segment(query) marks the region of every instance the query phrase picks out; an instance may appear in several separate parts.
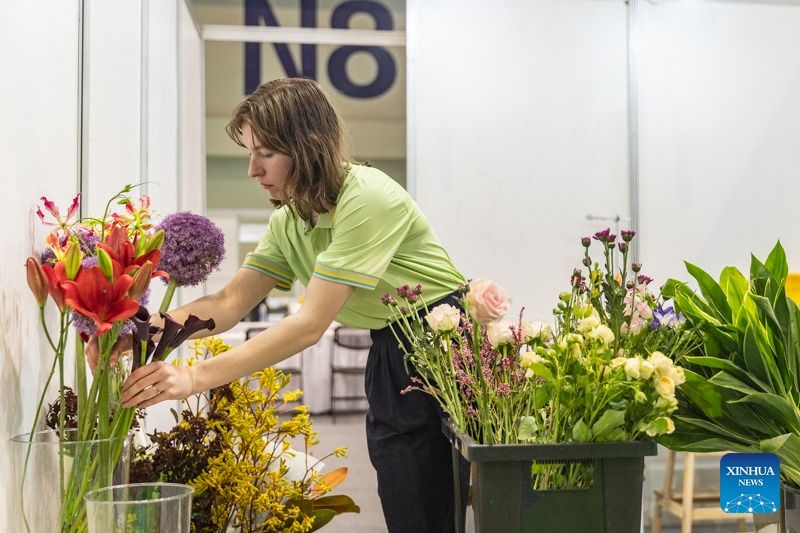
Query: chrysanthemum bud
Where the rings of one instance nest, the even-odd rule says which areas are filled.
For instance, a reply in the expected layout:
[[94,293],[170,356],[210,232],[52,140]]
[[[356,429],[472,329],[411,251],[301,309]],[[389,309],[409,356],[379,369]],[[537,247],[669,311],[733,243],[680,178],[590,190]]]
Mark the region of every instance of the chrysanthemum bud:
[[591,241],[590,237],[582,237],[581,240],[581,244],[586,248],[590,247]]
[[633,238],[635,236],[636,232],[632,230],[622,230],[621,232],[621,236],[624,242],[630,242]]
[[643,266],[639,263],[633,263],[631,266],[632,270],[634,273],[638,273],[641,269],[641,266]]
[[585,256],[582,261],[582,264],[587,267],[590,267],[591,265],[591,259],[589,256]]
[[29,257],[26,261],[26,266],[27,282],[39,306],[43,307],[47,300],[48,294],[48,284],[46,275],[39,261],[34,257]]
[[627,242],[619,242],[618,244],[618,248],[620,252],[624,253],[627,252],[628,248],[628,246]]

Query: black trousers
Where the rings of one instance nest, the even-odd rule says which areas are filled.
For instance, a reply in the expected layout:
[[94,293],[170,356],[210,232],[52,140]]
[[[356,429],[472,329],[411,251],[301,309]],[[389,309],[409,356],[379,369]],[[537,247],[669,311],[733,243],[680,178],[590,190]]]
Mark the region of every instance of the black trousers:
[[[369,407],[366,423],[367,444],[371,462],[377,473],[379,497],[389,533],[450,533],[455,531],[454,520],[455,514],[453,473],[451,447],[441,430],[442,411],[434,399],[425,393],[416,390],[403,395],[399,392],[411,384],[403,360],[403,354],[389,326],[371,332],[372,343],[366,369],[365,384]],[[469,476],[469,464],[461,459],[461,502],[466,502]],[[428,307],[443,303],[458,304],[454,294]],[[458,510],[464,517],[465,506]]]

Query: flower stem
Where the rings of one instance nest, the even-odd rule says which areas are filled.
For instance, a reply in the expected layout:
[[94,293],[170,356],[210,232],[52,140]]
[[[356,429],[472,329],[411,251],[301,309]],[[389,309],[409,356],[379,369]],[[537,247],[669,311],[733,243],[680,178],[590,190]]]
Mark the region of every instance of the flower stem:
[[169,309],[175,290],[177,287],[177,283],[174,278],[171,278],[167,284],[167,288],[159,308],[159,312],[165,312]]

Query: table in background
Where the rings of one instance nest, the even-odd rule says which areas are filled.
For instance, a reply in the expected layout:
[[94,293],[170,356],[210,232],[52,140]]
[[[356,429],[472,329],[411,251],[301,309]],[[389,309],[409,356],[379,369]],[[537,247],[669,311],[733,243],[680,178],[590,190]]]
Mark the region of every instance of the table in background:
[[[334,346],[334,331],[338,323],[334,323],[326,331],[316,344],[289,358],[275,365],[275,368],[302,368],[303,403],[309,407],[309,411],[314,414],[327,413],[331,411],[331,362]],[[230,330],[215,336],[232,346],[239,345],[245,341],[247,330],[252,329],[267,328],[276,324],[276,322],[241,322]],[[363,395],[363,379],[358,379],[345,382],[337,382],[337,395],[345,393],[355,395]],[[340,347],[337,361],[341,362],[351,356],[355,360],[357,353],[348,354],[349,350]],[[347,402],[337,402],[337,408],[345,406]],[[299,386],[291,382],[287,389],[291,389]],[[302,366],[298,363],[298,358],[302,358]]]

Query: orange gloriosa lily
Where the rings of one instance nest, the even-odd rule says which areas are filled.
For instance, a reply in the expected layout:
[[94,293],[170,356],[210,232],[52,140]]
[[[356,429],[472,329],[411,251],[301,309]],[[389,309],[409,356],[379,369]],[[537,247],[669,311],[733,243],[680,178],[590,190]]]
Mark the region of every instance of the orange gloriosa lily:
[[129,275],[124,273],[121,265],[117,261],[112,261],[114,274],[111,282],[105,275],[99,266],[95,266],[81,269],[74,281],[67,280],[61,283],[65,302],[74,309],[85,316],[93,319],[98,329],[98,334],[103,334],[110,330],[115,322],[132,317],[139,310],[139,304],[133,299],[128,297],[128,292],[133,282],[133,278]]

